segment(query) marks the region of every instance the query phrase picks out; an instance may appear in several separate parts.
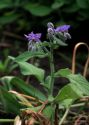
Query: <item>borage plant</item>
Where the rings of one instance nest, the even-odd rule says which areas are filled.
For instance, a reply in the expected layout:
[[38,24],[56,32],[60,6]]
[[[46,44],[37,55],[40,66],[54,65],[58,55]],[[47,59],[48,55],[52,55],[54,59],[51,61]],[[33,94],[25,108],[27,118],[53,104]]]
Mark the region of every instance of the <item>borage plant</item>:
[[[34,124],[43,125],[62,125],[65,121],[65,119],[70,111],[71,111],[71,108],[76,107],[82,106],[86,104],[86,102],[81,102],[80,98],[85,98],[89,96],[89,83],[83,76],[79,74],[75,75],[67,68],[65,69],[61,69],[56,71],[54,63],[54,55],[53,57],[54,50],[60,46],[65,46],[67,45],[65,41],[71,38],[70,34],[68,32],[70,25],[65,25],[55,28],[53,24],[48,22],[47,27],[48,27],[47,32],[47,38],[49,41],[40,42],[42,41],[40,39],[42,34],[40,33],[35,34],[32,32],[29,34],[24,36],[28,39],[28,50],[17,57],[8,57],[12,59],[15,64],[15,67],[19,66],[20,68],[21,74],[27,76],[33,75],[38,80],[40,85],[43,86],[44,92],[40,91],[35,87],[30,84],[31,83],[28,84],[24,81],[18,77],[14,76],[6,76],[1,78],[2,86],[0,86],[0,110],[8,113],[15,114],[17,118],[13,119],[0,119],[0,122],[14,122],[14,125],[36,125]],[[26,61],[30,60],[28,59],[37,58],[44,58],[47,57],[50,65],[50,72],[48,76],[44,75],[46,74],[44,70]],[[58,94],[54,97],[54,82],[57,77],[64,77],[68,79],[69,83],[59,90]]]

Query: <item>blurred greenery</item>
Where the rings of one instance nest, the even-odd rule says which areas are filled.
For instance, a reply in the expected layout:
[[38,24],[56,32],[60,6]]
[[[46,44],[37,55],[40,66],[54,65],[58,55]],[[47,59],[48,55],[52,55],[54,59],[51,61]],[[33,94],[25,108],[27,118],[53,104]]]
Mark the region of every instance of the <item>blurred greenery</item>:
[[[47,0],[12,0],[1,0],[0,3],[0,25],[1,23],[0,27],[1,31],[2,29],[4,30],[8,28],[10,29],[8,30],[14,30],[14,31],[19,32],[23,30],[27,31],[32,29],[35,25],[36,28],[36,25],[42,26],[46,24],[49,21],[54,21],[54,23],[57,22],[57,24],[61,24],[65,23],[69,24],[68,23],[72,25],[77,24],[75,25],[79,24],[79,21],[83,21],[87,19],[89,19],[89,13],[88,15],[89,9],[89,0],[54,0],[49,1]],[[13,29],[11,28],[13,25]]]

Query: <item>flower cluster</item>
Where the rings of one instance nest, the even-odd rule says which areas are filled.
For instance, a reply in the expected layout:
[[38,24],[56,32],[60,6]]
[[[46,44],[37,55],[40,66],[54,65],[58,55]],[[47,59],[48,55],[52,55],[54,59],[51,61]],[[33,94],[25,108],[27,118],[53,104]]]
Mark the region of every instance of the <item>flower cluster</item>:
[[[64,41],[71,38],[70,33],[69,35],[68,31],[70,27],[70,25],[66,25],[60,26],[56,28],[54,27],[53,23],[49,22],[47,25],[48,29],[47,30],[47,35],[49,39],[55,41],[54,38],[55,37],[56,37],[61,40]],[[35,35],[32,31],[30,34],[24,36],[28,39],[29,43],[28,44],[28,50],[34,51],[39,49],[40,48],[40,44],[38,43],[42,42],[40,40],[42,34],[40,33],[36,33]]]
[[70,25],[66,25],[60,26],[56,28],[54,28],[54,26],[50,21],[47,25],[48,27],[48,31],[47,29],[48,33],[48,37],[52,39],[54,35],[57,36],[59,36],[60,39],[61,37],[65,39],[66,40],[71,38],[70,33],[69,35],[68,31],[70,27]]

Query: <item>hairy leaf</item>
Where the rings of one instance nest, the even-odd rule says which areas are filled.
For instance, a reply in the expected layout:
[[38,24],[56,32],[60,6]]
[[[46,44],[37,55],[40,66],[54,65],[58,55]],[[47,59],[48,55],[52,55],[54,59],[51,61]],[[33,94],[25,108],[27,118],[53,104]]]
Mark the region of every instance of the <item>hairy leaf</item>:
[[54,113],[54,110],[52,106],[48,105],[48,107],[47,105],[43,111],[43,113],[47,118],[51,119]]
[[20,66],[21,72],[23,75],[33,75],[41,82],[43,82],[44,78],[44,73],[45,73],[43,69],[35,67],[35,66],[26,62],[18,62],[19,66]]
[[48,55],[43,52],[31,52],[27,51],[23,53],[22,54],[15,58],[15,61],[19,62],[20,61],[28,61],[26,60],[33,58],[31,57],[36,57],[43,58],[47,56]]
[[[61,102],[67,99],[71,99],[75,100],[83,96],[82,92],[79,90],[78,89],[75,85],[70,83],[71,84],[69,84],[65,86],[60,90],[58,94],[55,98],[54,100],[57,102]],[[77,89],[77,90],[76,91],[76,89]]]
[[71,70],[67,68],[65,69],[61,69],[57,71],[54,75],[55,77],[59,77],[59,76],[63,77],[67,77],[70,73],[71,75]]
[[[78,75],[71,74],[67,76],[67,77],[74,86],[76,86],[77,89],[83,93],[83,95],[88,95],[89,97],[89,83],[82,75],[78,74]],[[77,91],[76,88],[75,91]]]
[[67,45],[63,40],[59,39],[58,38],[54,36],[54,43],[56,41],[57,44],[61,46],[67,46]]
[[16,114],[20,113],[20,110],[22,107],[18,102],[16,98],[14,97],[16,96],[14,96],[3,88],[3,87],[0,86],[0,101],[3,106],[3,110],[4,110],[9,113],[10,113],[14,114],[12,113]]
[[43,101],[47,100],[46,99],[45,95],[37,89],[31,85],[29,84],[30,85],[27,84],[21,79],[17,77],[10,76],[6,76],[4,77],[3,77],[0,79],[2,83],[3,81],[3,85],[7,88],[8,91],[8,88],[6,87],[8,83],[9,84],[11,85],[11,89],[10,87],[9,90],[15,89],[13,90],[19,90],[17,91],[23,93],[21,94],[25,94],[31,96],[32,96]]

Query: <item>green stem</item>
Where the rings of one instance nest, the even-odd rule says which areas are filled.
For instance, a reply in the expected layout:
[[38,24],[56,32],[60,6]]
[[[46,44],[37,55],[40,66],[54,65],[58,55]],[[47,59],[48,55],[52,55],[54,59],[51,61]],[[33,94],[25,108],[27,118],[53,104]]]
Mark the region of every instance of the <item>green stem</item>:
[[6,122],[14,122],[14,119],[0,119],[0,123],[3,122],[3,123]]
[[67,109],[66,110],[61,120],[60,119],[59,125],[62,125],[66,118],[69,112],[69,108]]
[[[79,103],[77,104],[71,105],[70,108],[75,108],[80,107],[85,105],[85,103]],[[59,109],[64,109],[64,107],[60,107]]]
[[[53,53],[53,49],[51,45],[50,50],[50,67],[51,77],[50,90],[50,94],[52,97],[53,93],[54,83],[54,62]],[[51,42],[50,41],[50,43],[51,43]]]

